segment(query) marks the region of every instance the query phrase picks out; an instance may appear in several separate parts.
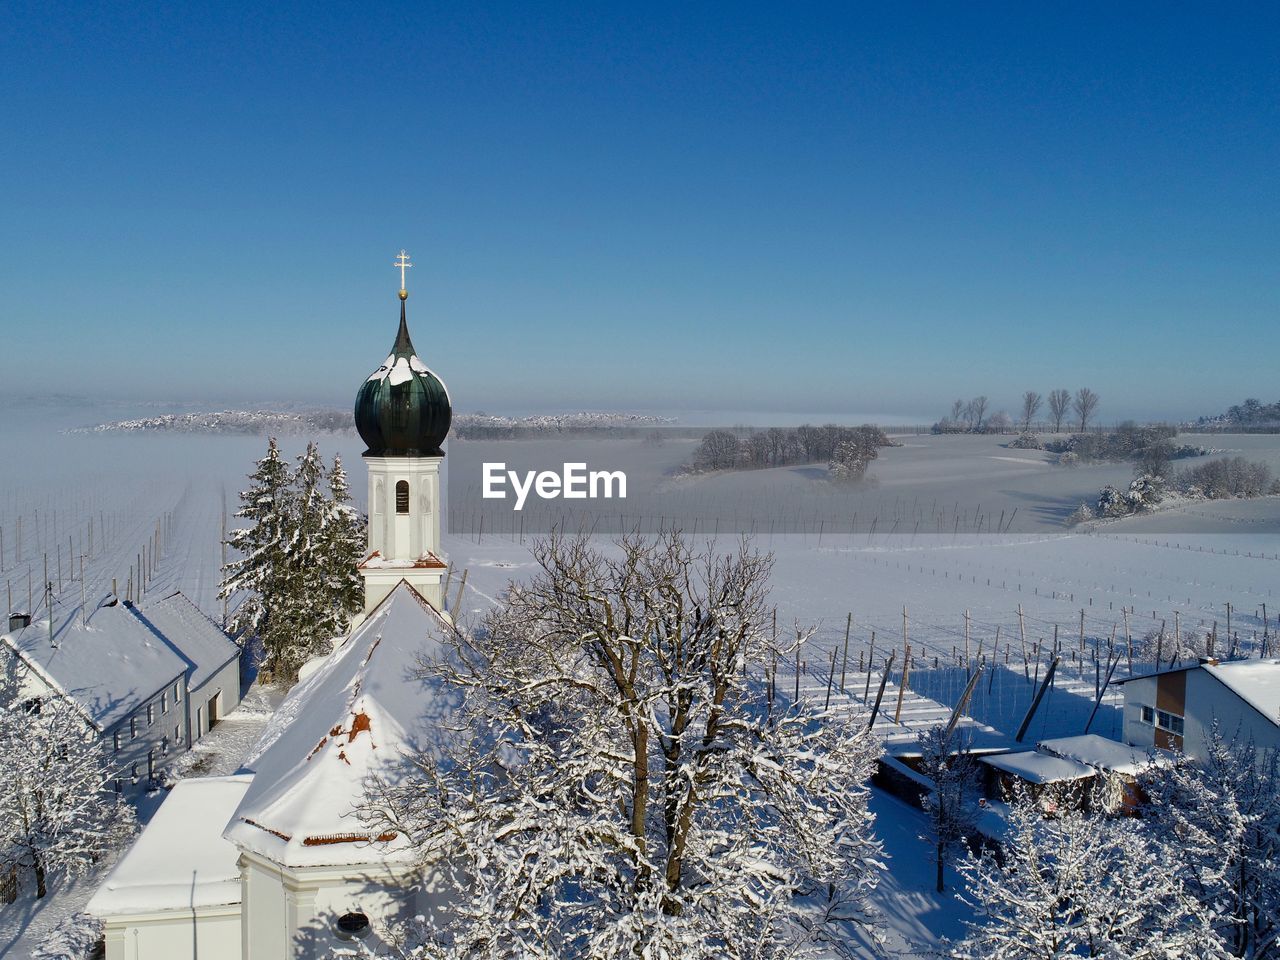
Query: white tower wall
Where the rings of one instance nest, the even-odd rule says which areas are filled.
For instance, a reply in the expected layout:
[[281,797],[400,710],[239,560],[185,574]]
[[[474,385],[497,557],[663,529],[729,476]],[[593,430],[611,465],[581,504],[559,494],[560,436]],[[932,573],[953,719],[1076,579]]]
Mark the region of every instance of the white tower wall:
[[440,526],[440,466],[444,456],[365,456],[369,483],[368,550],[359,570],[365,582],[365,604],[363,614],[367,615],[401,579],[406,580],[438,610],[443,610],[442,581],[446,566],[439,556]]

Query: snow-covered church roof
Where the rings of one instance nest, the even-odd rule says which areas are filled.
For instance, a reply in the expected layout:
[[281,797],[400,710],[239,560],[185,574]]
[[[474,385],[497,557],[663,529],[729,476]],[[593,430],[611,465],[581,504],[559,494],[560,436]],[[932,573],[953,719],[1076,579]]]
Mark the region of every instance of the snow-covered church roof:
[[240,903],[241,891],[237,849],[222,837],[220,828],[245,793],[250,778],[246,774],[228,777],[192,778],[177,783],[133,846],[114,867],[88,904],[87,911],[98,917],[173,910],[187,911],[198,908]]
[[402,580],[351,636],[333,654],[294,688],[245,765],[256,774],[223,835],[241,847],[289,867],[360,864],[396,859],[404,849],[403,839],[392,834],[377,835],[355,813],[365,797],[366,778],[372,774],[394,776],[406,754],[436,743],[453,705],[437,683],[416,676],[421,659],[438,657],[452,628],[408,583]]
[[184,674],[193,688],[238,654],[238,647],[180,593],[138,608],[122,602],[100,604],[81,624],[78,606],[54,615],[53,643],[50,639],[48,619],[35,620],[28,626],[3,635],[3,640],[46,684],[73,699],[98,730],[110,730]]

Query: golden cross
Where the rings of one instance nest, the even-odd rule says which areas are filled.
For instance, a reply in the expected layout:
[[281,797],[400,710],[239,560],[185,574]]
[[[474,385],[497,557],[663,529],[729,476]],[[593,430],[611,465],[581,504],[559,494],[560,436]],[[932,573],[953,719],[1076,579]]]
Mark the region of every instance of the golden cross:
[[399,267],[401,274],[401,292],[406,292],[405,274],[405,270],[411,266],[408,255],[403,248],[395,261],[394,265]]

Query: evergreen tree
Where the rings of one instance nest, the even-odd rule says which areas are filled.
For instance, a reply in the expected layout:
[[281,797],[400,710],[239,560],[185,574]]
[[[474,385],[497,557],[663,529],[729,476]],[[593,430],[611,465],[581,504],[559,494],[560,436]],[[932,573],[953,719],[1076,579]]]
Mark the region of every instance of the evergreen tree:
[[235,626],[262,641],[264,674],[276,679],[292,681],[305,661],[328,650],[327,641],[346,632],[351,615],[363,608],[363,584],[357,570],[364,543],[364,522],[351,504],[349,486],[339,458],[335,458],[333,472],[327,470],[315,443],[310,443],[291,472],[272,438],[267,453],[250,477],[254,485],[240,495],[244,505],[236,515],[251,522],[251,526],[231,532],[229,542],[242,556],[227,567],[222,591],[225,596],[244,590],[249,594],[235,617]]
[[325,523],[320,534],[317,571],[320,575],[320,587],[329,601],[325,629],[331,636],[343,635],[347,630],[352,616],[364,607],[364,584],[356,568],[363,557],[367,540],[365,520],[352,504],[348,481],[339,455],[335,457],[328,476],[329,490]]
[[228,532],[228,545],[241,555],[225,567],[219,598],[231,597],[241,592],[246,594],[230,625],[235,630],[250,636],[262,636],[270,615],[285,592],[283,579],[291,519],[290,472],[280,453],[276,440],[272,436],[269,440],[267,453],[258,463],[249,478],[253,484],[239,495],[242,505],[234,516],[248,521],[248,526]]

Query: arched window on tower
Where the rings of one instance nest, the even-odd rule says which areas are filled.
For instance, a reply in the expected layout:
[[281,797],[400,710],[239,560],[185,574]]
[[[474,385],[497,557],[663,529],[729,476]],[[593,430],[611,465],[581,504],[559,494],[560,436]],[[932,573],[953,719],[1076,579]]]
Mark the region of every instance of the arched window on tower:
[[405,480],[401,480],[396,483],[395,493],[397,514],[409,514],[409,483]]

